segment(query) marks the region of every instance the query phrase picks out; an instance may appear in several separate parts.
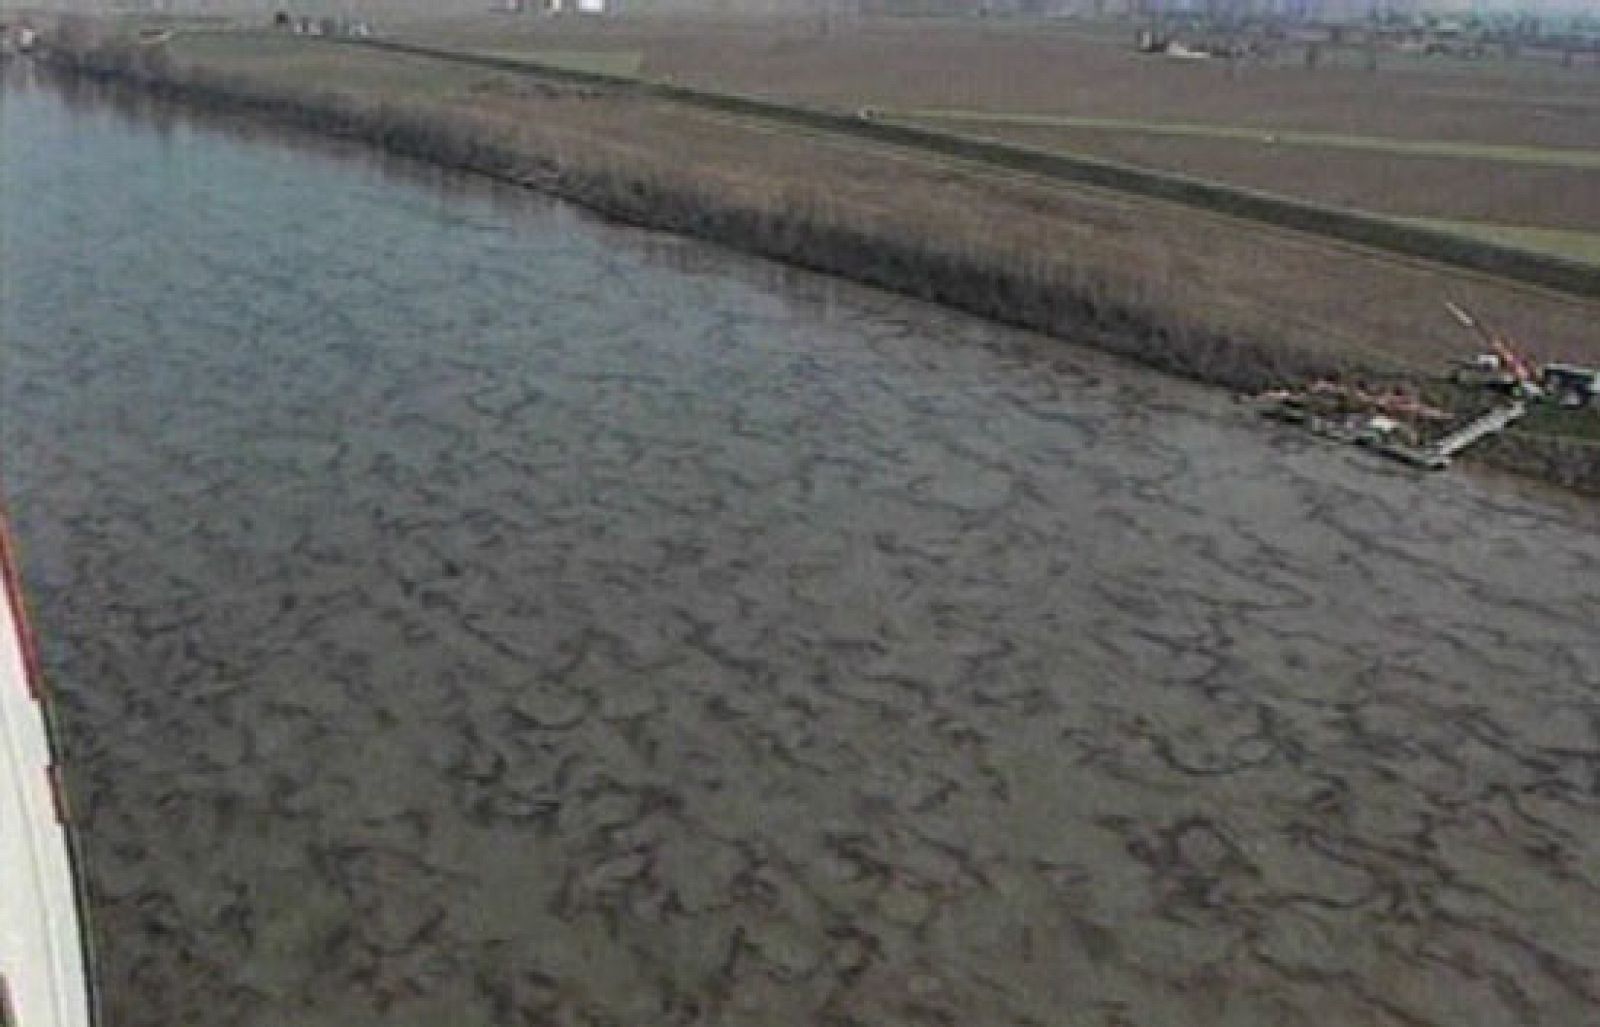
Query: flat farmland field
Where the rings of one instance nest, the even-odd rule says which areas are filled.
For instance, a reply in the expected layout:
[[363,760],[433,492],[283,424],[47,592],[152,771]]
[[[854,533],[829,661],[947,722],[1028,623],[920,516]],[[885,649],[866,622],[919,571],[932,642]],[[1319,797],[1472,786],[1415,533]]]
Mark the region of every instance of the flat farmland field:
[[816,19],[604,18],[574,19],[481,15],[468,18],[397,23],[392,33],[446,45],[502,50],[624,51],[643,54],[642,74],[715,87],[794,98],[846,109],[865,103],[893,107],[931,107],[1075,115],[1536,147],[1600,148],[1600,67],[1585,64],[1569,69],[1541,62],[1454,62],[1436,65],[1394,55],[1376,74],[1352,67],[1309,69],[1290,63],[1185,62],[1138,55],[1127,40],[1046,24],[915,19],[853,19],[833,22],[825,35]]
[[1600,149],[1580,152],[1596,161],[1591,168],[1481,157],[1451,156],[1297,144],[1267,131],[1244,139],[1171,134],[1137,128],[1057,127],[1041,123],[909,115],[908,122],[1052,150],[1086,153],[1123,163],[1193,176],[1331,205],[1397,216],[1600,234]]
[[1257,61],[1180,61],[1140,55],[1113,30],[1036,22],[885,19],[777,20],[627,18],[573,19],[481,15],[396,26],[396,34],[444,45],[527,55],[615,52],[645,76],[850,110],[865,107],[934,127],[1173,171],[1308,200],[1401,217],[1453,223],[1542,250],[1555,237],[1524,229],[1563,232],[1565,255],[1590,251],[1597,240],[1572,237],[1600,233],[1600,67],[1581,62],[1571,69],[1543,60],[1436,61],[1385,54],[1376,73],[1346,62],[1310,69],[1289,54]]

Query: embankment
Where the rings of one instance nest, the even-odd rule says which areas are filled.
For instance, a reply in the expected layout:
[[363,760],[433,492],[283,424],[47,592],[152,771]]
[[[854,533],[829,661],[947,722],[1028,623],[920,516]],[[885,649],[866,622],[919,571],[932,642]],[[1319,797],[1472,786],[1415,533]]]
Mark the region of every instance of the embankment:
[[[135,88],[190,105],[263,117],[288,126],[374,144],[389,152],[545,191],[625,223],[694,236],[804,268],[831,273],[1008,324],[1095,346],[1163,371],[1241,391],[1311,376],[1346,374],[1393,375],[1397,370],[1200,324],[1192,311],[1168,305],[1081,266],[1039,260],[1029,253],[943,237],[936,225],[888,226],[816,197],[780,197],[769,203],[741,202],[688,175],[606,159],[568,147],[558,152],[537,150],[500,124],[428,102],[398,102],[345,92],[257,79],[173,60],[161,46],[104,43],[90,46],[57,45],[49,51],[49,63],[62,72]],[[1552,445],[1530,436],[1512,445],[1485,450],[1492,463],[1600,494],[1600,446]]]
[[471,65],[482,69],[537,74],[600,86],[630,89],[669,100],[811,129],[845,134],[1070,182],[1186,205],[1209,211],[1507,278],[1584,297],[1600,298],[1600,277],[1590,265],[1377,216],[1087,156],[1040,149],[891,119],[867,110],[855,115],[765,98],[543,64],[529,58],[498,57],[394,40],[345,40],[345,44]]

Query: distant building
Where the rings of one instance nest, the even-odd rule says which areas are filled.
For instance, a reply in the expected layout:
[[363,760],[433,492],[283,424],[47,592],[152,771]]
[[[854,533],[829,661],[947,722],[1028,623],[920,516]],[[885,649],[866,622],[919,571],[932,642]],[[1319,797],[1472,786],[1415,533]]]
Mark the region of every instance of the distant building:
[[616,5],[616,0],[541,0],[540,8],[547,13],[554,14],[572,13],[594,15],[611,13]]

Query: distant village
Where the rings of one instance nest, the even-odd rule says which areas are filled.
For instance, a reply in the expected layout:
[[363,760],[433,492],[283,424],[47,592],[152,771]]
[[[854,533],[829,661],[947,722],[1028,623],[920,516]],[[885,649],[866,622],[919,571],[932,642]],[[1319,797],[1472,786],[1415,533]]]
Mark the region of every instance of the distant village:
[[[307,15],[280,10],[273,15],[273,27],[299,35],[318,37],[371,38],[374,34],[372,24],[363,18]],[[491,9],[507,13],[527,13],[597,15],[609,13],[615,6],[615,0],[494,0]]]
[[498,6],[509,13],[545,13],[557,15],[567,13],[595,15],[610,13],[619,6],[612,0],[498,0]]
[[273,23],[275,27],[297,35],[327,37],[370,38],[373,33],[370,24],[362,19],[326,17],[314,17],[306,15],[294,15],[284,10],[274,14]]
[[1137,48],[1142,52],[1186,59],[1229,58],[1267,54],[1285,45],[1298,48],[1309,67],[1337,54],[1353,54],[1375,68],[1380,52],[1424,57],[1439,56],[1471,60],[1537,58],[1558,61],[1568,67],[1584,64],[1600,66],[1600,26],[1585,30],[1545,23],[1533,18],[1490,20],[1439,15],[1395,16],[1363,22],[1323,22],[1253,16],[1228,19],[1169,12],[1147,17],[1137,34]]
[[[1262,54],[1284,43],[1304,50],[1308,65],[1342,52],[1364,54],[1370,63],[1380,52],[1473,59],[1532,56],[1552,57],[1567,65],[1600,64],[1600,6],[1570,0],[815,0],[814,6],[837,15],[897,16],[1095,18],[1130,20],[1139,25],[1137,49],[1189,60]],[[649,8],[662,0],[614,0],[632,10]]]

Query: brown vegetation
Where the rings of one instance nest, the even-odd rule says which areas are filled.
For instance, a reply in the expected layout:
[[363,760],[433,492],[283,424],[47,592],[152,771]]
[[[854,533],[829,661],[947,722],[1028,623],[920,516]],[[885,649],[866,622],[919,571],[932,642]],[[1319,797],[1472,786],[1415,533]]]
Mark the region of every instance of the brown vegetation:
[[891,107],[948,107],[1238,125],[1270,130],[1295,130],[1551,147],[1594,147],[1600,138],[1600,67],[1565,69],[1490,62],[1442,66],[1400,59],[1377,74],[1343,67],[1309,72],[1302,66],[1169,61],[1133,53],[1132,34],[1087,35],[1069,24],[855,19],[822,36],[808,18],[783,22],[729,19],[513,19],[480,16],[448,22],[434,20],[396,27],[403,37],[490,50],[623,50],[642,54],[644,75],[747,93],[801,99],[850,111],[863,104]]
[[61,54],[62,65],[78,73],[135,82],[177,99],[268,114],[302,127],[377,144],[395,153],[538,187],[625,222],[705,238],[803,267],[833,273],[1010,324],[1078,340],[1092,335],[1097,345],[1167,371],[1240,388],[1256,388],[1289,377],[1338,371],[1331,354],[1315,355],[1282,345],[1268,345],[1199,325],[1137,291],[1132,281],[1117,283],[1068,264],[942,237],[932,224],[895,232],[888,224],[864,224],[818,194],[769,196],[769,203],[732,198],[712,181],[668,173],[666,164],[623,162],[558,147],[541,153],[527,149],[524,139],[487,120],[446,116],[420,105],[370,103],[340,93],[284,87],[267,89],[247,77],[174,66],[162,50],[120,44]]
[[1367,152],[1305,146],[1283,146],[1267,135],[1255,142],[1156,135],[1122,131],[973,123],[954,126],[931,122],[936,127],[952,127],[1025,145],[1089,154],[1142,167],[1174,172],[1332,205],[1394,215],[1600,232],[1600,171],[1419,155],[1393,157]]
[[539,76],[610,88],[635,99],[665,100],[696,112],[745,119],[757,128],[821,134],[836,142],[904,147],[926,158],[975,162],[997,172],[1037,176],[1061,184],[1094,186],[1135,197],[1159,199],[1227,215],[1484,272],[1592,298],[1600,298],[1600,280],[1586,264],[1588,247],[1580,247],[1577,261],[1567,254],[1547,254],[1453,230],[1447,231],[1359,211],[1344,210],[1226,184],[1062,152],[1027,147],[909,123],[904,118],[838,113],[793,103],[670,84],[640,81],[630,76],[530,62],[521,57],[501,57],[392,41],[369,43],[382,52],[496,73],[511,71],[523,79]]
[[[1357,369],[1392,374],[1459,350],[1458,331],[1436,312],[1440,295],[1462,296],[1468,284],[1444,274],[1184,210],[1028,180],[696,113],[672,105],[586,88],[529,88],[526,78],[431,68],[391,55],[299,49],[305,60],[329,62],[317,89],[294,59],[258,64],[176,60],[147,51],[117,46],[71,56],[77,69],[128,79],[191,102],[252,111],[313,130],[370,141],[394,152],[536,186],[634,223],[692,234],[807,267],[839,274],[1111,350],[1164,369],[1242,389],[1311,373]],[[1545,353],[1579,357],[1600,347],[1589,331],[1595,307],[1504,286],[1472,284],[1473,300],[1504,323],[1544,324],[1562,345]],[[1565,476],[1600,483],[1600,453],[1590,448],[1579,471]]]
[[[410,38],[490,50],[638,52],[644,75],[686,84],[792,99],[848,111],[867,105],[890,109],[950,108],[1231,126],[1270,132],[1300,131],[1500,145],[1593,150],[1600,141],[1600,70],[1497,62],[1449,66],[1396,57],[1377,75],[1353,67],[1308,71],[1301,65],[1176,62],[1134,54],[1129,39],[1088,36],[1069,26],[858,18],[822,36],[812,21],[765,22],[741,19],[522,20],[479,16],[400,28]],[[1131,132],[1059,132],[984,124],[964,127],[1003,138],[1052,143],[1077,152],[1199,174],[1294,196],[1407,215],[1600,230],[1600,172],[1366,152],[1231,146],[1201,139],[1154,139]]]

